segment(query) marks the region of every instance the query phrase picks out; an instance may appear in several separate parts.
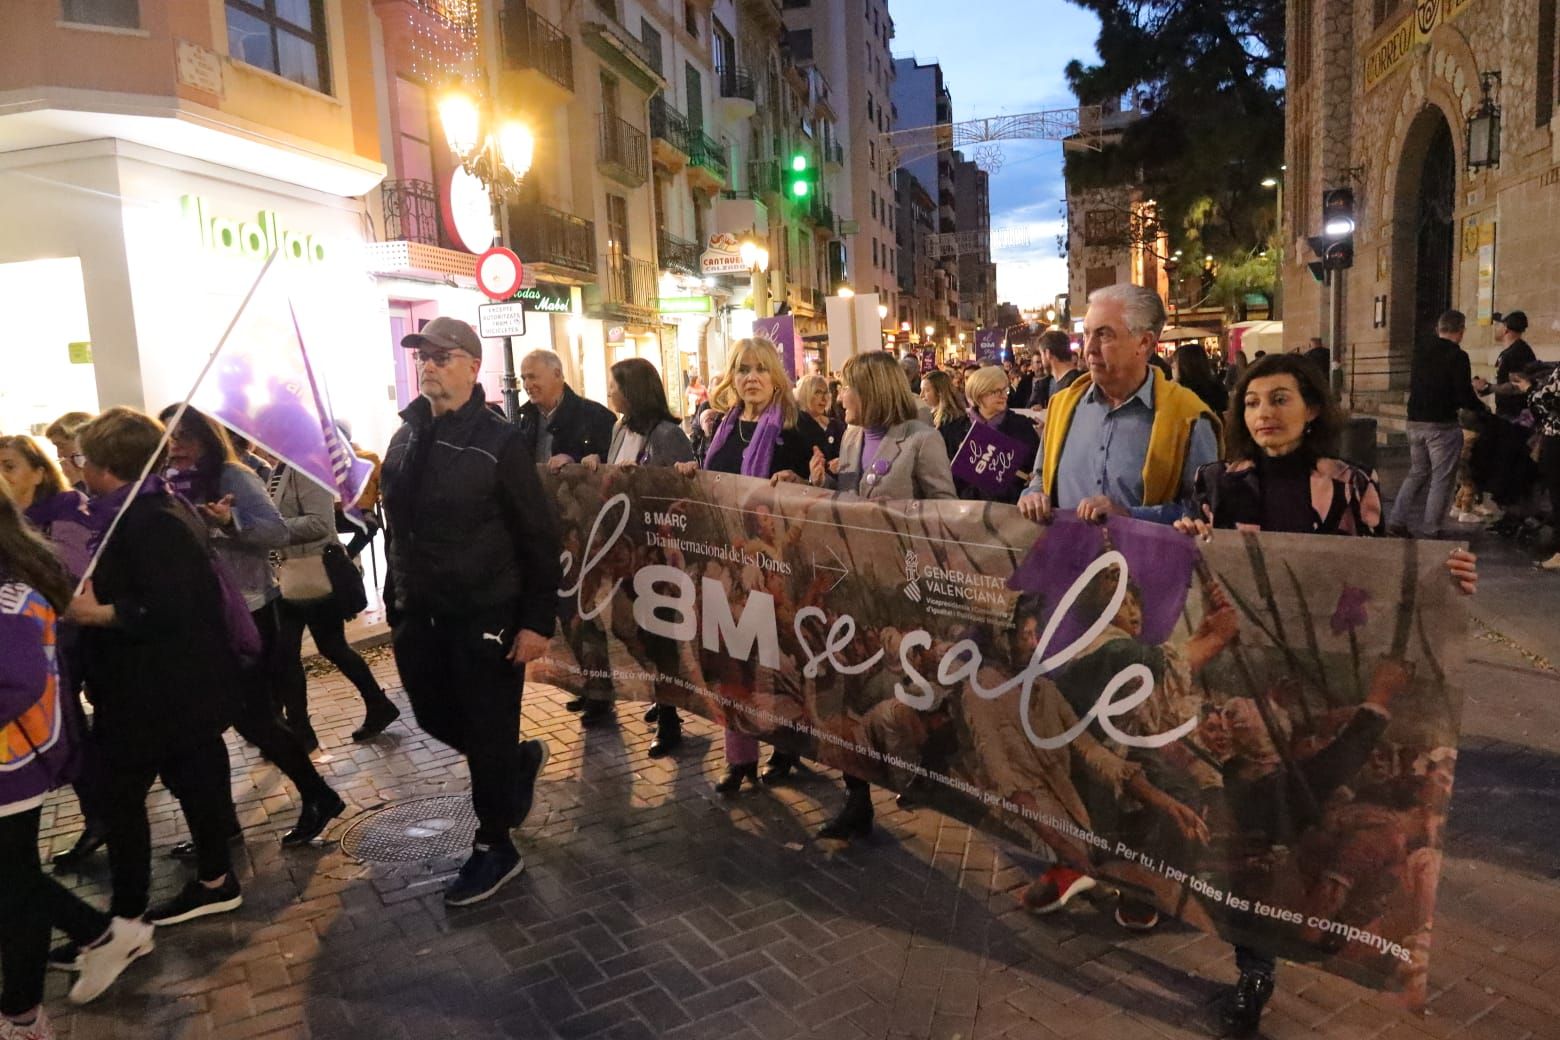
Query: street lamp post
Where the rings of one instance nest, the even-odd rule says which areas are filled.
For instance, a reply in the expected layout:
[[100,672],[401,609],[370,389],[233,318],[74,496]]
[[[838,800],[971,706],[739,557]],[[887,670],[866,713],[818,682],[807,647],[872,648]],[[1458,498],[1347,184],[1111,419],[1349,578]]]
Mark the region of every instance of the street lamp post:
[[770,257],[767,247],[755,238],[749,237],[740,242],[739,255],[751,274],[750,292],[752,305],[756,316],[760,318],[770,317],[769,310],[769,290],[767,272],[769,267]]
[[[505,200],[518,192],[531,166],[534,152],[534,136],[526,124],[513,120],[498,121],[490,106],[482,106],[464,91],[454,90],[444,96],[438,106],[440,120],[450,149],[466,173],[480,181],[487,190],[500,244],[508,241],[508,215]],[[506,416],[512,423],[517,419],[519,404],[512,338],[504,337],[502,389]]]

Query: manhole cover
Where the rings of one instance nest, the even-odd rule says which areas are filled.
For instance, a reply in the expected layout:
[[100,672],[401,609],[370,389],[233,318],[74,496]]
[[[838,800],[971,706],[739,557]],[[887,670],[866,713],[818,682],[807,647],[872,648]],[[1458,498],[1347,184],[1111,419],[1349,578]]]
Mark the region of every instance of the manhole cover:
[[469,798],[465,796],[436,796],[393,804],[368,813],[353,822],[340,841],[341,850],[361,863],[400,863],[432,860],[469,851],[475,834],[477,823]]

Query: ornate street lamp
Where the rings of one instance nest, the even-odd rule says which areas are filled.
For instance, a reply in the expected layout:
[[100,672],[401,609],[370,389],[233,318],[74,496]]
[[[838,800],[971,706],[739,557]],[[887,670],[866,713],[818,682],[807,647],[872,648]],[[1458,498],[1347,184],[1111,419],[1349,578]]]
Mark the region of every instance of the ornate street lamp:
[[[449,148],[460,164],[456,180],[462,175],[475,179],[487,191],[493,228],[503,238],[507,223],[504,217],[504,200],[517,193],[532,164],[534,153],[534,136],[526,125],[514,120],[496,121],[492,112],[461,90],[455,88],[440,98],[437,108]],[[517,379],[511,337],[503,339],[503,366],[502,389],[506,414],[511,422],[516,421],[519,407]],[[476,252],[476,242],[465,240],[469,226],[455,231],[469,250]],[[451,197],[456,195],[456,186],[452,182]]]
[[1498,70],[1480,73],[1481,99],[1478,108],[1467,117],[1467,163],[1470,171],[1499,166],[1500,160],[1501,114],[1500,106],[1491,98],[1491,85],[1498,89],[1501,84],[1501,74]]
[[750,293],[752,306],[756,316],[762,318],[769,317],[769,304],[767,271],[770,263],[770,254],[766,244],[756,237],[750,235],[742,240],[739,245],[739,256],[751,275]]

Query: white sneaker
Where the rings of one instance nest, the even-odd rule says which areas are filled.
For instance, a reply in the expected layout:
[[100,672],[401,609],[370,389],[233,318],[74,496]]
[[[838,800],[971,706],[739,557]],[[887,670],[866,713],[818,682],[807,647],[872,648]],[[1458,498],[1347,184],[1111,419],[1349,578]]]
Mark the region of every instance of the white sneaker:
[[132,962],[154,950],[154,926],[140,919],[115,917],[111,923],[107,940],[96,946],[83,948],[80,957],[80,974],[68,993],[71,1002],[80,1005],[88,1003],[102,994]]
[[0,1016],[0,1040],[56,1040],[56,1035],[42,1006],[37,1009],[37,1016],[33,1022],[24,1026]]
[[1548,571],[1560,571],[1560,552],[1558,552],[1548,559],[1537,564],[1538,568]]
[[1453,511],[1452,518],[1456,522],[1464,524],[1482,524],[1486,522],[1485,518],[1477,512],[1465,511]]

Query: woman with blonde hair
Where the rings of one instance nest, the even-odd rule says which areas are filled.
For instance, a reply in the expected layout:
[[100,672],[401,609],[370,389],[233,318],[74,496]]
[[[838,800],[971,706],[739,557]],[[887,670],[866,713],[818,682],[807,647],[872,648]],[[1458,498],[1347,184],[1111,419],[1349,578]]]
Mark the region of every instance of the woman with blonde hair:
[[[917,418],[918,410],[904,370],[889,354],[880,352],[854,356],[844,364],[841,398],[848,427],[843,441],[836,474],[831,474],[821,453],[815,453],[810,474],[811,483],[868,499],[951,500],[957,498],[949,461],[938,432]],[[844,808],[817,833],[821,839],[848,840],[871,833],[873,814],[869,783],[846,771],[847,800]],[[863,727],[867,733],[898,733],[907,728],[894,722],[897,702],[890,698],[868,709]],[[915,755],[913,747],[894,747],[882,750]],[[795,479],[782,472],[774,480]]]
[[[702,468],[709,471],[767,479],[784,470],[804,480],[809,477],[814,450],[822,451],[822,444],[800,420],[791,384],[774,343],[763,339],[744,339],[733,345],[725,372],[710,393],[711,408],[724,414],[711,440]],[[728,727],[725,746],[728,770],[715,789],[722,794],[736,794],[744,780],[755,784],[758,779],[758,739]],[[795,765],[795,756],[775,751],[765,775],[769,783],[784,778]],[[691,477],[699,467],[695,462],[677,463],[676,471]]]
[[972,425],[982,423],[1020,444],[1020,470],[1014,474],[1003,492],[995,493],[961,483],[958,496],[965,499],[985,500],[1016,504],[1030,477],[1040,446],[1040,440],[1033,424],[1026,418],[1008,409],[1009,380],[1005,371],[999,366],[984,366],[969,374],[964,388],[970,405],[968,416]]
[[936,370],[923,374],[919,398],[931,409],[935,428],[942,437],[949,460],[953,458],[969,429],[970,421],[966,413],[968,406],[963,395],[955,385],[953,379],[947,372]]
[[810,422],[817,427],[817,436],[822,439],[825,458],[831,462],[839,456],[841,440],[846,430],[846,422],[832,412],[833,396],[828,380],[818,374],[810,374],[798,380],[795,392],[796,402],[801,415],[798,423],[804,426]]

